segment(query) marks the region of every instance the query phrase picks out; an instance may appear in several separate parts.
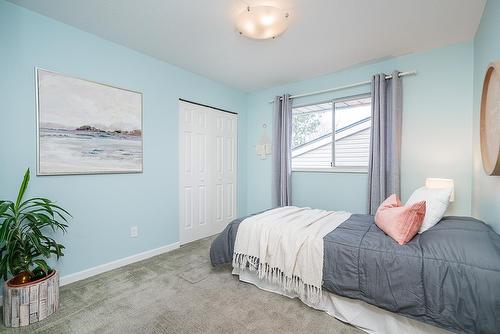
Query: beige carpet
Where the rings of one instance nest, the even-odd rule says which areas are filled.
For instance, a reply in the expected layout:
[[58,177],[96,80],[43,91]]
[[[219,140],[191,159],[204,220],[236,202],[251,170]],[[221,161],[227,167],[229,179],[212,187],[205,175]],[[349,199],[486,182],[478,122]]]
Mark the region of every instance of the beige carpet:
[[61,288],[61,303],[59,312],[44,321],[24,328],[7,329],[0,324],[0,332],[4,333],[346,333],[362,333],[360,331],[331,317],[325,313],[311,309],[296,299],[291,299],[275,294],[263,291],[249,284],[243,283],[233,276],[229,267],[216,269],[211,268],[208,253],[212,237],[186,245],[175,251],[105,273]]

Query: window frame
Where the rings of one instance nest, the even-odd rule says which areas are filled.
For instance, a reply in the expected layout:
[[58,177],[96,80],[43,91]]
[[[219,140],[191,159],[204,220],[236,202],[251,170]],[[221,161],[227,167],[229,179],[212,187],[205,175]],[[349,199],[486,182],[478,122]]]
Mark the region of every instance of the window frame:
[[335,166],[335,104],[338,103],[355,99],[371,98],[371,93],[362,93],[360,94],[346,96],[338,98],[323,100],[316,102],[304,104],[300,104],[296,106],[292,105],[292,114],[294,108],[300,108],[315,105],[326,103],[332,103],[332,158],[331,167],[305,168],[294,168],[292,163],[292,172],[302,172],[325,173],[343,173],[364,174],[368,173],[368,167],[354,166]]

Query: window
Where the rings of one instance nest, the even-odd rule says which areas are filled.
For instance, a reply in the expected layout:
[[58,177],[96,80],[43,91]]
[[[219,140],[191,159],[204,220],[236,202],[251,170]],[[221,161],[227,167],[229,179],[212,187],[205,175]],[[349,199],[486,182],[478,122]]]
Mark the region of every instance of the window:
[[365,95],[329,102],[293,108],[292,113],[292,170],[329,170],[333,171],[343,169],[354,170],[366,170],[368,165],[371,122],[371,98]]

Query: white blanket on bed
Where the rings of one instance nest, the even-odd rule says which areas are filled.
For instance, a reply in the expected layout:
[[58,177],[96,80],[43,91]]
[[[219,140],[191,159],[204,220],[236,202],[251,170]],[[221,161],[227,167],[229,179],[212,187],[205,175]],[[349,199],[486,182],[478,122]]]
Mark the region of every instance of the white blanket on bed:
[[280,285],[287,291],[294,292],[314,304],[320,300],[323,274],[323,237],[332,231],[350,217],[351,213],[328,211],[308,208],[288,207],[282,207],[249,217],[240,223],[236,237],[233,258],[233,267],[243,269],[247,267],[258,272],[258,277]]

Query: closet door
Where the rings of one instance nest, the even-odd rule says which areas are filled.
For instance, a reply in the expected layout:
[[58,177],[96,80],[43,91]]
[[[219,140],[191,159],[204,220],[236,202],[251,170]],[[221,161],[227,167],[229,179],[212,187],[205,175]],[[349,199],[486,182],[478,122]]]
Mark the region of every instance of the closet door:
[[179,170],[180,194],[179,198],[180,206],[180,240],[182,244],[219,233],[235,216],[236,208],[236,131],[237,119],[235,115],[217,111],[211,108],[181,101],[180,106]]
[[206,229],[206,225],[209,224],[208,205],[207,200],[210,175],[208,169],[208,161],[207,161],[209,145],[208,139],[210,128],[210,121],[206,112],[201,107],[191,104],[181,102],[180,109],[180,152],[180,195],[179,199],[180,203],[180,238],[183,243],[192,241],[198,239],[201,230]]
[[236,165],[237,161],[236,157],[237,131],[237,119],[236,115],[222,112],[217,112],[216,117],[216,145],[215,186],[216,190],[215,197],[215,222],[217,227],[221,230],[236,217],[236,195],[237,191],[236,186]]

